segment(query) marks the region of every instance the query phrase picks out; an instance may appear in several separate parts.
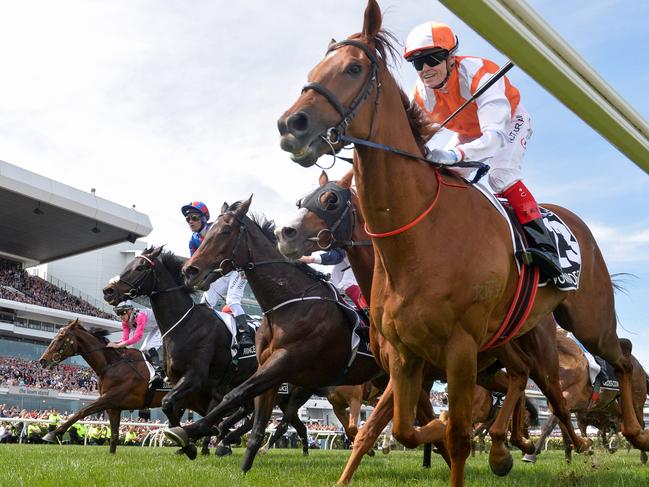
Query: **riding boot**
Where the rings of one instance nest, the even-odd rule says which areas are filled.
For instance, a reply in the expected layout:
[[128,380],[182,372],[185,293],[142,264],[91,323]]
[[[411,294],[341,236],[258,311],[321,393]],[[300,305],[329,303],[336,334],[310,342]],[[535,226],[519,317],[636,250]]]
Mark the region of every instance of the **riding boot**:
[[524,263],[538,265],[544,277],[552,278],[560,276],[562,271],[554,238],[543,223],[542,218],[537,202],[522,181],[518,181],[501,193],[508,201],[522,226],[528,241],[528,248],[519,256]]
[[251,332],[250,327],[247,322],[245,314],[240,314],[242,315],[234,316],[237,330],[237,334],[236,338],[239,345],[240,349],[253,346],[255,344]]
[[157,350],[154,348],[150,348],[146,353],[149,360],[154,369],[154,375],[151,381],[153,383],[163,382],[164,374]]

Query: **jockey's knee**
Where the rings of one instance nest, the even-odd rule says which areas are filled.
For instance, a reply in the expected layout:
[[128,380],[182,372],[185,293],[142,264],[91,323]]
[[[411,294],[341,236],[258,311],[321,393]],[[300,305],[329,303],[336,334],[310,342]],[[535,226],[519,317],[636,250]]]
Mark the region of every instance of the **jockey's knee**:
[[519,170],[515,169],[499,168],[492,168],[489,172],[489,183],[495,193],[502,193],[513,184],[522,179],[522,176]]

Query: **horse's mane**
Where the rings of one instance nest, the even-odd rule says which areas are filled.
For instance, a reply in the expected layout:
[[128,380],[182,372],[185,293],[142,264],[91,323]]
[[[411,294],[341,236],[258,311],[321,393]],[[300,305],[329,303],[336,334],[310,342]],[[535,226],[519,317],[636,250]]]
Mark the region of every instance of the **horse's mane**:
[[[415,103],[411,103],[408,97],[401,87],[398,86],[403,106],[406,112],[409,124],[413,135],[422,155],[424,155],[426,142],[435,134],[435,130],[422,109]],[[398,41],[395,35],[386,29],[381,29],[377,35],[371,40],[367,39],[363,34],[359,33],[350,36],[350,39],[361,40],[369,44],[374,43],[375,48],[379,55],[379,60],[383,62],[388,71],[389,65],[395,65],[400,56],[395,45]]]
[[[250,222],[254,223],[261,232],[276,248],[277,244],[277,238],[274,233],[276,226],[274,221],[259,213],[254,213],[249,216],[245,215],[245,219]],[[289,261],[309,277],[315,280],[326,280],[326,276],[305,263],[297,261],[293,262]],[[242,203],[242,201],[237,201],[228,207],[228,211],[236,211]]]
[[89,330],[83,328],[90,333],[95,337],[101,340],[106,343],[109,341],[107,337],[111,332],[107,330],[94,327]]

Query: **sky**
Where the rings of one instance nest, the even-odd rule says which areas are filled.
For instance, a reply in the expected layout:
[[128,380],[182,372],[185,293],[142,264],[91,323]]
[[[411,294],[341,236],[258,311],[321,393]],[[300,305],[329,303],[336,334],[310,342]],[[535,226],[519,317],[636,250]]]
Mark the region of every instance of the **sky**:
[[[295,212],[294,200],[314,187],[321,169],[299,167],[280,149],[276,120],[296,99],[310,69],[321,59],[332,36],[339,40],[361,30],[365,1],[349,0],[308,1],[296,0],[231,2],[218,0],[168,1],[139,0],[85,1],[0,1],[0,40],[2,65],[0,79],[0,159],[83,190],[96,189],[97,195],[148,214],[155,230],[145,239],[187,256],[188,229],[179,208],[190,201],[203,200],[216,215],[222,203],[243,199],[254,193],[252,209],[282,222]],[[616,296],[620,335],[629,337],[640,360],[649,368],[649,177],[521,70],[515,67],[508,75],[533,118],[534,128],[524,165],[525,181],[538,200],[566,206],[583,218],[595,234],[611,273],[629,273],[622,282],[627,292]],[[647,60],[649,2],[571,0],[558,7],[554,0],[530,0],[530,5],[645,119],[649,118],[649,64]],[[459,54],[486,57],[502,65],[506,58],[437,1],[383,0],[384,25],[402,41],[413,26],[432,19],[451,24],[460,40]],[[416,72],[405,62],[393,67],[395,76],[408,93]],[[339,178],[349,167],[340,162],[328,174]]]

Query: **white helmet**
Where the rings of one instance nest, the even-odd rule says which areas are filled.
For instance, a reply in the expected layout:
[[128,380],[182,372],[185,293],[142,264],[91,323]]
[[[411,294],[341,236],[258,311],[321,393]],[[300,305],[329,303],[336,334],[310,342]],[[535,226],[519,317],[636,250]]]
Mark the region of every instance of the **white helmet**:
[[135,308],[134,304],[131,300],[127,300],[120,303],[116,306],[114,308],[114,313],[118,315],[123,312]]
[[441,50],[446,51],[447,56],[454,54],[458,47],[459,42],[457,37],[449,26],[439,22],[430,21],[414,27],[407,38],[404,53],[404,58],[407,59],[418,56],[432,50]]

